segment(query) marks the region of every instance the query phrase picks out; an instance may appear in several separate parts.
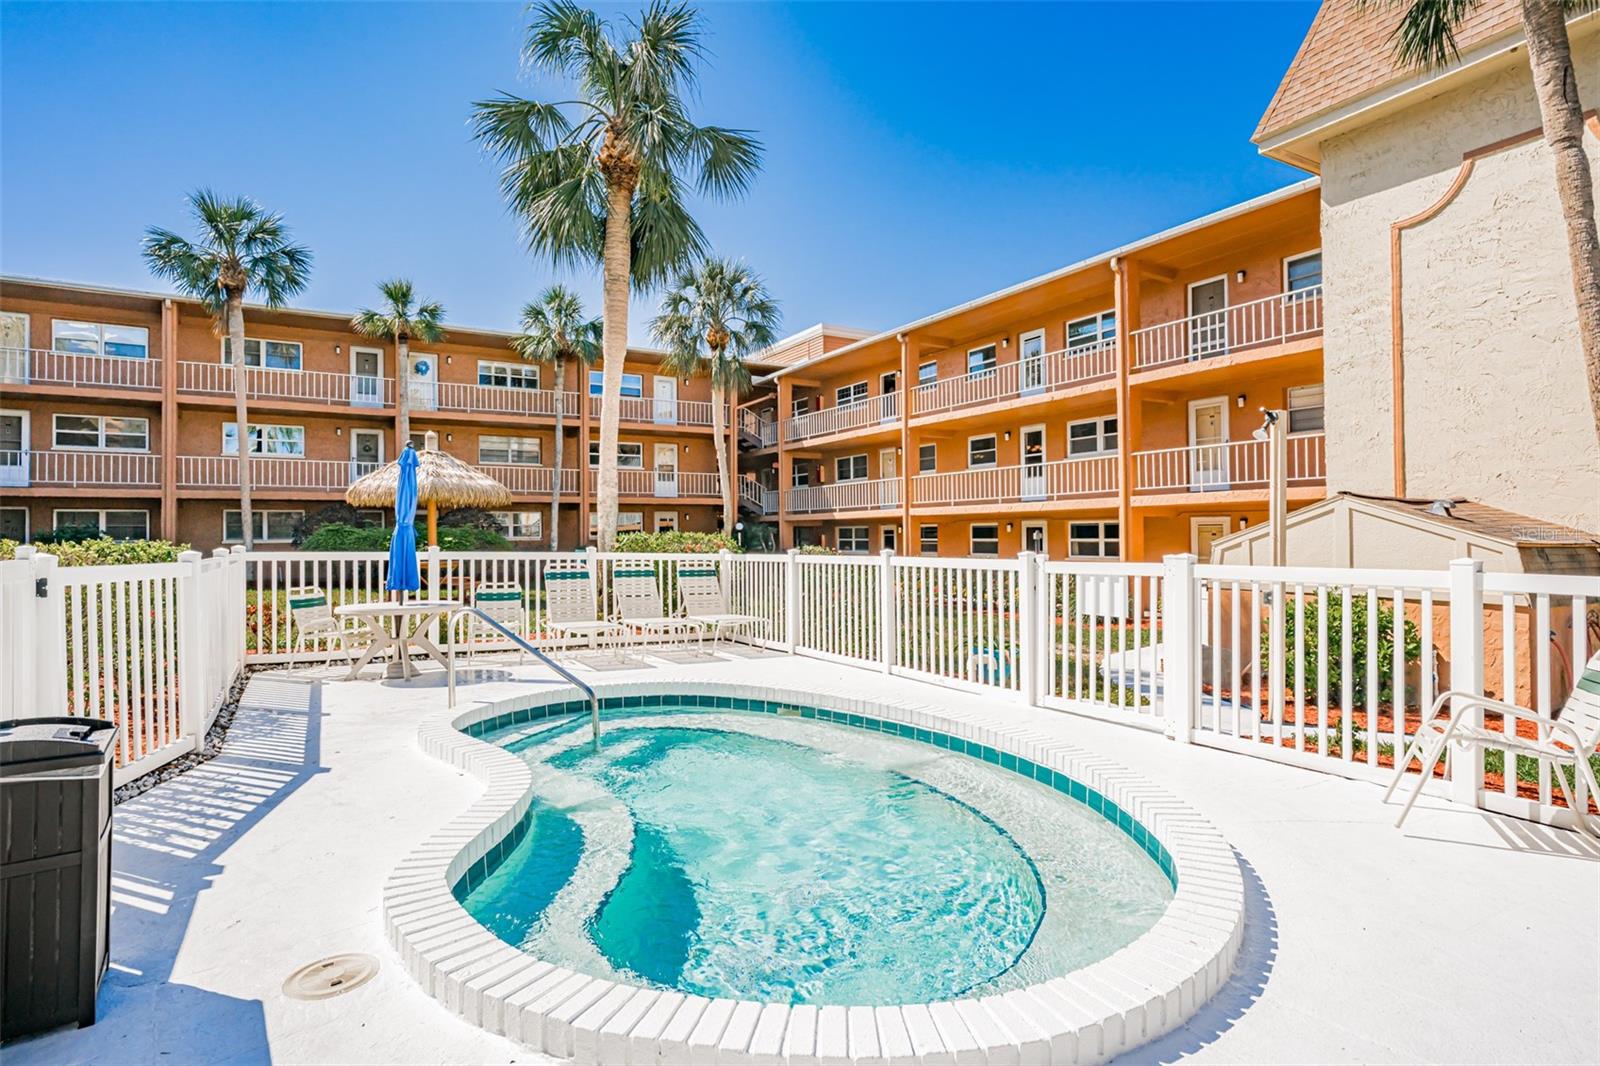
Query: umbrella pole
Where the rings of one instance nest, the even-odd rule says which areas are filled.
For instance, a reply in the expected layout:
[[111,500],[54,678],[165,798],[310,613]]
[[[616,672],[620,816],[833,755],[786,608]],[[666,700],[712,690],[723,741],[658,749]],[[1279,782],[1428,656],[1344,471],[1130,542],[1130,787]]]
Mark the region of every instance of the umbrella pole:
[[429,547],[438,547],[437,532],[437,502],[430,500],[428,504],[428,531]]

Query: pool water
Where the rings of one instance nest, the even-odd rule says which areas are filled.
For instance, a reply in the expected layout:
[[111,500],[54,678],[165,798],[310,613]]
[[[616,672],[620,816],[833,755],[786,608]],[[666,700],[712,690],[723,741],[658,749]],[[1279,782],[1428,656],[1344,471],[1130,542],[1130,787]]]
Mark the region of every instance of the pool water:
[[920,743],[809,719],[670,706],[608,714],[599,753],[590,744],[586,719],[551,719],[485,736],[521,756],[535,770],[535,795],[523,837],[485,878],[467,887],[461,902],[492,933],[538,957],[596,976],[708,996],[786,1003],[873,1005],[929,1001],[1007,990],[1060,975],[1119,949],[1154,924],[1172,894],[1166,877],[1127,835],[1089,809],[1012,772]]

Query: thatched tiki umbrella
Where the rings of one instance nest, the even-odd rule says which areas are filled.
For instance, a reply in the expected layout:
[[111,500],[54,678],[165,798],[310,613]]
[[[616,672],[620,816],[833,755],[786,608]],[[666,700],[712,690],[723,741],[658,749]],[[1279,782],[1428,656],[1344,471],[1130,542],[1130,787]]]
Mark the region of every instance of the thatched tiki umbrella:
[[[430,431],[426,433],[424,449],[418,453],[418,502],[427,508],[429,546],[437,546],[437,517],[439,511],[466,508],[490,509],[508,506],[512,501],[512,494],[506,487],[453,456],[438,449],[437,432]],[[346,501],[354,507],[393,507],[400,477],[398,460],[356,480],[346,492]]]

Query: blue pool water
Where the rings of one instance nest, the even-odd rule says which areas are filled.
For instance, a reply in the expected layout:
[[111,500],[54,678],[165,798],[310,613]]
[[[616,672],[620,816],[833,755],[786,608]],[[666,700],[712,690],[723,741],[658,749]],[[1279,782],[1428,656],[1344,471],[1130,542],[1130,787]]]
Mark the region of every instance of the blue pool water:
[[1152,925],[1170,897],[1170,882],[1133,840],[1098,814],[1012,772],[924,744],[819,721],[673,705],[607,713],[601,751],[594,753],[582,718],[559,718],[510,727],[484,737],[524,757],[535,770],[536,795],[521,837],[485,876],[457,888],[467,909],[497,936],[544,959],[600,976],[703,995],[792,1003],[881,1005],[1001,991],[1059,975],[1118,949]]

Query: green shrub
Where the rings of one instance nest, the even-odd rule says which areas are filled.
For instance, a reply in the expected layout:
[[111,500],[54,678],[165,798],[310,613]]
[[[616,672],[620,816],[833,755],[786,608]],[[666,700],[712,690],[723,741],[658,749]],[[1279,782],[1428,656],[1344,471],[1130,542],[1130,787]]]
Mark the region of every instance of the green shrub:
[[[1314,596],[1302,601],[1304,648],[1296,648],[1296,602],[1286,595],[1284,618],[1285,683],[1292,685],[1295,677],[1297,655],[1303,656],[1304,682],[1308,693],[1316,692],[1322,660],[1327,659],[1329,703],[1338,705],[1343,685],[1342,654],[1344,621],[1341,596],[1331,589],[1327,601],[1327,650],[1318,647],[1318,607]],[[1368,624],[1367,596],[1356,591],[1350,599],[1353,628],[1351,640],[1352,697],[1358,703],[1364,702],[1368,681],[1368,636],[1374,631]],[[1394,702],[1394,609],[1380,601],[1377,622],[1378,691],[1380,700]],[[1416,624],[1407,619],[1403,624],[1404,660],[1408,665],[1421,658],[1420,634]],[[1270,621],[1263,629],[1259,657],[1264,675],[1270,656]]]
[[472,528],[494,533],[503,537],[504,527],[500,520],[493,513],[477,508],[460,508],[440,514],[437,524],[441,531],[446,528]]
[[713,553],[725,550],[736,552],[742,551],[733,538],[724,533],[673,531],[655,533],[633,532],[620,534],[617,538],[614,550],[618,552],[651,553],[686,553],[690,554]]
[[[117,565],[168,562],[176,561],[180,553],[190,550],[188,545],[158,540],[139,540],[119,541],[103,535],[75,541],[51,543],[41,539],[35,541],[33,546],[42,553],[46,552],[57,557],[59,566]],[[0,539],[0,560],[14,559],[18,545],[15,541]]]
[[[302,550],[321,552],[388,552],[392,531],[386,528],[371,526],[355,526],[340,522],[331,522],[318,527],[301,545]],[[438,530],[440,549],[446,551],[508,551],[513,547],[499,531],[481,529],[471,526],[454,527],[441,525]],[[417,527],[418,552],[425,550],[427,541],[425,528]]]
[[104,536],[98,525],[63,527],[39,532],[32,538],[35,545],[54,545],[96,540]]
[[[513,544],[502,534],[498,521],[491,530],[472,526],[447,526],[441,520],[437,532],[440,549],[446,551],[513,551]],[[425,527],[418,527],[419,550],[425,547],[427,540]]]
[[296,525],[292,534],[292,542],[297,547],[303,547],[306,540],[316,531],[326,525],[335,523],[357,528],[369,528],[372,524],[362,520],[359,510],[346,502],[338,502],[312,512],[304,516]]

